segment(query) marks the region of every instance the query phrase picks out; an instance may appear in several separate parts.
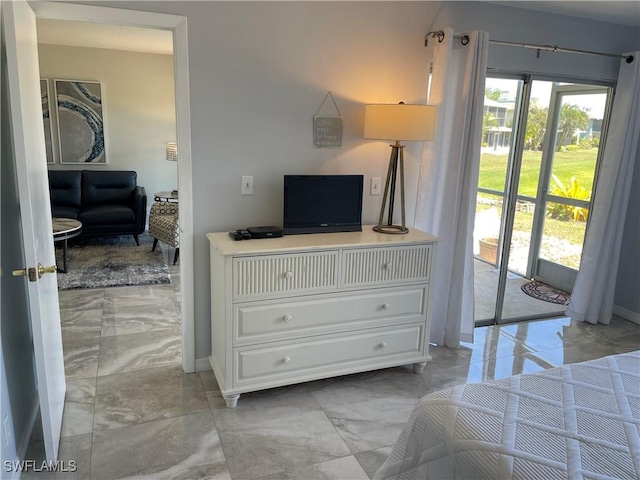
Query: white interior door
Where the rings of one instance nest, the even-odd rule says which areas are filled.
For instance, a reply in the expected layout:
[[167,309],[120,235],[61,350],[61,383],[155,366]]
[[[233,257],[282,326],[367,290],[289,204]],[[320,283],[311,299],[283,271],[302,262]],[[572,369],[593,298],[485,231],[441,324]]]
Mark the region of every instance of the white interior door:
[[15,277],[15,281],[27,282],[38,390],[47,460],[51,461],[57,459],[65,394],[65,380],[59,307],[56,274],[38,275],[38,266],[55,266],[55,255],[52,234],[52,224],[46,165],[44,133],[42,119],[37,41],[35,15],[25,0],[13,2],[2,2],[2,19],[5,42],[2,46],[6,53],[6,75],[8,86],[14,157],[24,254],[26,264],[17,268],[32,269],[29,277]]

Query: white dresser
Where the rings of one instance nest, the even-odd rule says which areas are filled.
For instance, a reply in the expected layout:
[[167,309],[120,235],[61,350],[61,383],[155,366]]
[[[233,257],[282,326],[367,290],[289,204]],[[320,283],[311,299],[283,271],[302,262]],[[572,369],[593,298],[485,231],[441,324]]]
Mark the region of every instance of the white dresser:
[[234,408],[241,393],[340,375],[412,363],[416,372],[420,374],[429,358],[428,349],[430,280],[436,253],[436,238],[415,229],[404,235],[378,234],[365,225],[362,232],[297,235],[257,240],[234,241],[227,233],[209,233],[211,260],[211,314],[212,352],[210,363],[228,407]]

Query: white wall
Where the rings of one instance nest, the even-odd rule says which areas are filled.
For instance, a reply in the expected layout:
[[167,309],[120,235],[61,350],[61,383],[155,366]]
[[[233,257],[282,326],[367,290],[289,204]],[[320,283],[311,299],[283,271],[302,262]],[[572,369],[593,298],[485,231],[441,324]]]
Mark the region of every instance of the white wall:
[[[428,68],[427,53],[423,46],[425,27],[437,8],[438,3],[354,2],[188,2],[105,3],[105,5],[188,15],[194,201],[196,358],[208,357],[210,350],[210,305],[207,232],[234,229],[242,226],[282,224],[282,183],[284,174],[345,173],[364,174],[366,184],[363,211],[364,223],[376,223],[381,197],[367,194],[370,177],[385,177],[390,151],[388,143],[362,139],[364,104],[372,102],[393,103],[425,103]],[[312,118],[330,89],[344,117],[343,147],[339,149],[313,149]],[[408,218],[413,216],[420,144],[408,144],[405,152]],[[240,196],[241,175],[254,175],[254,196]]]
[[[55,163],[49,165],[49,169],[135,170],[138,174],[138,184],[144,186],[147,192],[149,209],[156,191],[177,189],[177,163],[165,161],[165,143],[176,139],[173,56],[102,49],[74,47],[40,44],[39,49],[41,78],[100,81],[102,85],[106,156],[108,161],[107,165],[79,164],[60,164],[58,159],[55,108],[51,101]],[[53,86],[50,81],[50,87],[53,97]]]
[[[637,48],[638,29],[482,3],[432,2],[98,2],[105,6],[178,14],[188,17],[194,203],[196,358],[210,355],[210,306],[207,232],[228,230],[251,225],[282,224],[282,175],[300,173],[362,173],[366,179],[363,222],[375,223],[381,198],[368,195],[370,176],[385,176],[389,153],[388,143],[362,139],[364,104],[376,102],[424,102],[429,59],[423,36],[437,23],[451,25],[456,29],[485,29],[496,39],[527,42],[557,43],[567,47],[586,48],[617,52]],[[490,65],[513,69],[537,69],[559,73],[587,73],[594,78],[614,79],[617,71],[616,61],[571,55],[535,61],[535,52],[517,49],[491,48]],[[328,90],[332,92],[344,117],[343,149],[318,150],[312,147],[312,118]],[[409,219],[413,214],[417,181],[416,177],[420,146],[409,143],[406,150]],[[254,175],[254,196],[240,196],[241,175]]]
[[631,188],[631,193],[622,243],[622,250],[620,259],[616,290],[615,303],[618,308],[615,312],[640,324],[640,297],[639,293],[640,279],[640,216],[639,212],[640,200],[640,158],[635,166]]

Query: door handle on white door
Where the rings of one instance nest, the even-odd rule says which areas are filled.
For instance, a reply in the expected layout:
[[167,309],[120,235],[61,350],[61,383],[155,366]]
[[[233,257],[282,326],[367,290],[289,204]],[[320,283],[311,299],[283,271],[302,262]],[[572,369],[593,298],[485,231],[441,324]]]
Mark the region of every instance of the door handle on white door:
[[17,277],[18,276],[27,276],[29,281],[32,282],[36,282],[38,279],[37,272],[35,268],[31,267],[32,268],[15,269],[12,271],[12,275]]
[[48,267],[44,267],[42,264],[38,263],[38,269],[32,267],[28,268],[20,269],[15,269],[11,272],[13,276],[27,276],[30,282],[35,282],[45,274],[48,273],[56,273],[58,267],[55,265]]
[[57,269],[57,265],[53,265],[48,267],[44,267],[42,264],[38,263],[38,278],[42,278],[43,275],[47,273],[56,273]]

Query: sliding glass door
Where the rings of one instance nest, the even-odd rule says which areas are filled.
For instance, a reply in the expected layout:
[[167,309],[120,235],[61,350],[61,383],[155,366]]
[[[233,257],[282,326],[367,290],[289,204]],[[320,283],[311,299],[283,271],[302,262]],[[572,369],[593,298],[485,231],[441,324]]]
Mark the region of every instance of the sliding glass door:
[[554,287],[571,292],[581,259],[582,248],[586,231],[600,150],[600,142],[607,104],[608,88],[582,85],[556,85],[552,86],[550,112],[546,129],[548,133],[544,146],[544,159],[540,176],[540,186],[537,198],[537,214],[534,219],[535,243],[531,249],[528,275]]
[[545,288],[556,288],[570,292],[578,269],[596,175],[598,158],[606,124],[611,93],[608,87],[556,82],[524,76],[503,76],[487,78],[483,128],[483,138],[474,237],[476,260],[476,322],[489,323],[562,314],[564,305],[538,299],[524,293],[522,287],[533,279],[544,282]]

